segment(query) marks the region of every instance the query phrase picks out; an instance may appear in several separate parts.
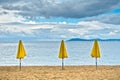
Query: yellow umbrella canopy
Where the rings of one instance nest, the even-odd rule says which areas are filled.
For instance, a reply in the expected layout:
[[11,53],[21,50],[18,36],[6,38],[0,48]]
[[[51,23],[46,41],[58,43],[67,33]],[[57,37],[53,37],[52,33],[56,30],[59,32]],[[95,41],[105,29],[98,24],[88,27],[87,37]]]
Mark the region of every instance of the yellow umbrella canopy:
[[96,59],[96,70],[97,68],[97,58],[100,58],[100,50],[99,45],[97,40],[95,40],[94,43],[91,54],[91,58],[92,57]]
[[24,48],[24,46],[21,40],[19,42],[17,55],[16,57],[17,59],[21,59],[25,57],[26,56],[26,52]]
[[95,40],[94,43],[91,54],[91,57],[98,58],[100,58],[100,50],[99,45],[97,40]]
[[62,60],[62,70],[64,66],[64,58],[68,58],[68,56],[66,48],[64,41],[63,39],[61,42],[60,49],[58,57],[59,58],[63,59]]
[[57,57],[62,58],[68,58],[68,57],[65,44],[63,39],[61,42],[61,44],[59,54],[59,56]]
[[19,40],[18,49],[16,57],[18,59],[20,59],[20,71],[21,69],[21,59],[23,59],[26,55],[25,49],[23,44],[21,40]]

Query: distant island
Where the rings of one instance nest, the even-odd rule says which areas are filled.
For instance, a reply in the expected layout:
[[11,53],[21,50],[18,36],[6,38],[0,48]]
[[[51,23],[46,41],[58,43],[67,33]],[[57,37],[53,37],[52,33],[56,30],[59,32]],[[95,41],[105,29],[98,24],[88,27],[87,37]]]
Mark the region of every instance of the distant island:
[[73,38],[66,41],[92,41],[96,40],[101,41],[120,41],[120,39],[85,39],[77,38]]

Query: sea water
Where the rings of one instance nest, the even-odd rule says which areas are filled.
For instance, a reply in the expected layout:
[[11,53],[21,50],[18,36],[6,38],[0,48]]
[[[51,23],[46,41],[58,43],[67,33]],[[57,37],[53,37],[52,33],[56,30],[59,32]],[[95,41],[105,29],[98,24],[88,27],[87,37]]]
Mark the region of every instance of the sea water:
[[[23,42],[24,46],[26,50],[27,56],[23,59],[22,60],[22,65],[27,66],[57,66],[61,65],[61,59],[58,58],[60,43],[59,41],[42,41],[40,42]],[[65,42],[68,54],[68,58],[65,58],[64,60],[64,64],[67,65],[95,65],[95,58],[92,58],[91,55],[91,50],[93,46],[93,41],[68,41],[66,42]],[[98,60],[97,58],[98,65],[120,65],[120,42],[118,41],[99,41],[99,43],[101,54],[101,56]],[[16,59],[16,58],[18,43],[14,42],[0,42],[0,66],[15,66],[19,65],[19,59]]]

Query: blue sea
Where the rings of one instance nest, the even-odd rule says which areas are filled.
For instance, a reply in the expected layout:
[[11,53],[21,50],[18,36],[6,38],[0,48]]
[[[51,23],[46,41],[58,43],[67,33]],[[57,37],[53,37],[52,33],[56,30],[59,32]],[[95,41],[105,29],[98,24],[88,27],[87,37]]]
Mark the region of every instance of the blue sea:
[[[23,42],[24,45],[27,53],[27,56],[23,59],[22,60],[22,65],[25,66],[57,66],[61,65],[61,59],[58,58],[59,49],[60,45],[60,42],[58,41],[42,41],[40,42]],[[91,41],[68,41],[66,42],[65,42],[67,49],[68,54],[68,58],[64,59],[65,66],[66,65],[95,65],[95,58],[92,58],[90,55],[93,44],[93,42]],[[99,44],[101,52],[101,58],[98,59],[98,65],[120,65],[120,42],[118,41],[99,41]],[[0,42],[0,66],[15,66],[19,65],[19,59],[16,59],[16,56],[18,44],[17,42]]]

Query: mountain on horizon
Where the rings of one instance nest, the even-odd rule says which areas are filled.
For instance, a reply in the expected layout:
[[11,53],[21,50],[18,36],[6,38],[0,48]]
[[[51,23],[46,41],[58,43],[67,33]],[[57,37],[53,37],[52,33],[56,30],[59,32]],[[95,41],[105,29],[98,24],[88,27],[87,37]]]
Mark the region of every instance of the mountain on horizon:
[[66,41],[92,41],[96,40],[101,41],[120,41],[120,39],[86,39],[76,38],[72,38]]

